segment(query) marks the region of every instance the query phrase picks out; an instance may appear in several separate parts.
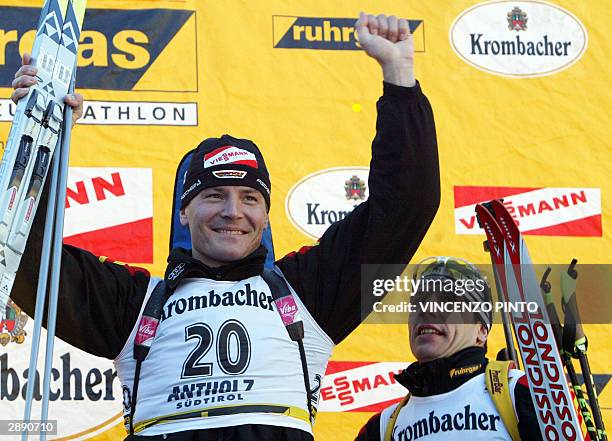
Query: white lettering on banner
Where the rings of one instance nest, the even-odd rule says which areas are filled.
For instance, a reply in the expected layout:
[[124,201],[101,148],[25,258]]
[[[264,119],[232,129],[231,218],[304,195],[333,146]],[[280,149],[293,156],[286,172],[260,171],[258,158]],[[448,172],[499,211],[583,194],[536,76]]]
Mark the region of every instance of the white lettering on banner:
[[349,411],[386,402],[404,397],[407,390],[392,377],[406,368],[408,363],[402,362],[380,362],[366,365],[326,375],[321,386],[321,398],[322,402],[319,411],[328,412],[340,412]]
[[[149,102],[90,101],[86,101],[83,116],[78,124],[101,125],[140,125],[187,126],[198,126],[198,108],[197,103]],[[16,106],[10,99],[0,99],[0,121],[8,122],[13,120]]]
[[[518,222],[520,231],[525,232],[532,230],[555,226],[593,216],[602,214],[601,205],[601,193],[599,188],[544,188],[504,197],[504,203],[512,215]],[[483,234],[483,230],[477,225],[475,213],[475,204],[454,208],[456,234]]]
[[70,166],[67,184],[67,211],[64,232],[65,237],[151,218],[153,214],[152,191],[152,169],[138,168],[71,167]]

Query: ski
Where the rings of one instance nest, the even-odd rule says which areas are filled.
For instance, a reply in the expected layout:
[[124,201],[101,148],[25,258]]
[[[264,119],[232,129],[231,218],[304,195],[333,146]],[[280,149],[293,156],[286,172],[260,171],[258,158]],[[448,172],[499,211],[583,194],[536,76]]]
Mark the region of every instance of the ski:
[[583,440],[579,421],[564,373],[560,356],[544,303],[539,293],[540,288],[526,246],[514,221],[501,202],[494,199],[490,204],[490,209],[481,204],[476,204],[476,212],[486,234],[490,245],[490,252],[499,275],[502,294],[507,303],[538,306],[533,313],[528,308],[515,308],[510,315],[537,416],[539,425],[543,438],[547,440]]
[[77,60],[78,42],[85,11],[86,0],[48,0],[43,7],[32,54],[33,65],[37,66],[37,84],[31,87],[28,95],[20,100],[0,168],[0,247],[0,319],[10,294],[15,277],[38,205],[42,189],[63,124],[64,104],[63,100],[68,91]]
[[49,94],[53,92],[52,87],[52,78],[57,54],[62,35],[62,29],[68,0],[47,0],[42,10],[32,51],[32,65],[37,67],[37,84],[31,86],[28,95],[19,101],[0,167],[0,216],[0,244],[4,246],[10,230],[12,220],[18,204],[20,191],[23,187],[35,144],[42,127],[43,121],[48,114]]

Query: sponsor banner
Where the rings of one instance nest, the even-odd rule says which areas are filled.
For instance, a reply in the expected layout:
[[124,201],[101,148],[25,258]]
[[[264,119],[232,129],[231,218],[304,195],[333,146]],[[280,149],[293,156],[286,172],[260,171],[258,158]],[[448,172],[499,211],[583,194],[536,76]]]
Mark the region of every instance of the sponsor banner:
[[[361,50],[354,27],[356,18],[311,17],[306,17],[276,15],[272,16],[273,33],[273,48],[299,49],[338,50]],[[414,39],[414,47],[416,52],[425,52],[424,27],[424,20],[409,19],[409,27]]]
[[[84,116],[79,120],[79,124],[104,125],[125,125],[194,126],[198,126],[198,108],[197,103],[151,102],[100,101],[87,101],[84,105]],[[9,99],[0,99],[0,122],[12,121],[17,106]]]
[[601,193],[599,188],[534,188],[455,186],[454,190],[455,210],[455,230],[457,234],[484,234],[483,230],[478,226],[475,213],[475,204],[493,199],[504,198],[504,204],[517,222],[520,230],[523,234],[554,236],[602,236],[602,222]]
[[[48,420],[58,420],[56,438],[76,440],[87,439],[116,425],[122,421],[122,391],[112,361],[90,355],[55,337],[50,388],[50,400]],[[0,322],[0,399],[2,403],[2,419],[21,421],[23,416],[28,379],[33,377],[28,372],[33,331],[33,320],[25,315],[17,305],[9,300],[8,311],[15,324],[6,321]],[[33,416],[40,415],[44,364],[43,355],[39,356],[34,389]],[[41,342],[46,342],[46,329],[41,330]],[[3,436],[3,440],[20,440],[20,436],[9,437]]]
[[152,192],[152,169],[123,168],[71,167],[67,183],[66,216],[64,231],[64,243],[87,249],[95,254],[107,256],[114,260],[143,263],[152,263],[153,251],[152,219],[153,215]]
[[[91,9],[86,10],[83,29],[80,38],[77,83],[77,89],[173,91],[197,91],[197,63],[195,11],[174,9]],[[0,84],[10,84],[14,74],[20,66],[21,59],[20,54],[31,49],[34,40],[36,25],[40,12],[39,8],[0,6]],[[181,69],[174,68],[180,59]]]
[[403,398],[408,391],[394,379],[394,375],[406,368],[407,362],[362,362],[330,361],[321,388],[321,403],[319,411],[324,412],[343,412],[348,411],[371,412],[378,412]]
[[462,60],[478,69],[497,75],[515,77],[535,77],[553,74],[569,67],[580,59],[586,50],[588,39],[586,28],[576,16],[562,7],[541,1],[511,1],[501,0],[478,4],[462,12],[455,20],[451,27],[449,35],[451,46]]
[[315,239],[320,237],[331,224],[344,218],[360,203],[366,200],[368,196],[367,182],[369,171],[368,167],[339,167],[322,170],[307,176],[302,179],[291,188],[285,200],[285,207],[287,215],[295,227],[305,234]]
[[[407,389],[395,380],[394,375],[403,371],[411,363],[407,362],[370,362],[348,361],[330,361],[321,387],[319,412],[379,412],[404,398],[407,393]],[[598,393],[600,396],[610,381],[611,374],[593,374],[594,382]],[[451,371],[451,376],[470,374],[481,366],[477,365],[467,367],[458,371]],[[579,374],[581,381],[583,376]]]

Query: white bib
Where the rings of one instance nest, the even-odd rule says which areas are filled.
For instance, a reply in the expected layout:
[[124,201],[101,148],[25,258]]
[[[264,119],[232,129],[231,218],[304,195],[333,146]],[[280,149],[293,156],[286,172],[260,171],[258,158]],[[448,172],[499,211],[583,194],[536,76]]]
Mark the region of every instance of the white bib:
[[[134,420],[135,434],[152,435],[189,430],[251,424],[266,424],[300,429],[312,433],[308,417],[304,380],[297,342],[291,341],[276,308],[269,288],[261,276],[256,276],[237,282],[202,279],[185,279],[166,303],[150,352],[142,364]],[[316,389],[313,406],[317,404],[320,384],[334,344],[321,329],[292,290],[295,299],[304,321],[304,342],[311,387]],[[124,412],[129,413],[136,361],[132,357],[136,326],[115,362],[124,391]],[[151,278],[143,308],[159,280]]]
[[[486,388],[484,372],[471,379],[456,389],[446,393],[427,397],[411,396],[406,405],[401,409],[392,432],[392,441],[411,441],[415,440],[432,441],[462,441],[492,441],[496,440],[511,441],[511,436],[505,427],[497,410]],[[383,440],[392,412],[397,408],[397,404],[383,410],[380,420],[380,435]],[[514,401],[513,390],[522,373],[513,369],[510,373],[509,387]]]

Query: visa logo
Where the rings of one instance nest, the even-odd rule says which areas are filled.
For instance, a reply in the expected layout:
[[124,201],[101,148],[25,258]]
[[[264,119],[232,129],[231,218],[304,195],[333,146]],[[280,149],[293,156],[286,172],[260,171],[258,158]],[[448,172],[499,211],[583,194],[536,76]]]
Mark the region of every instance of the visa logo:
[[[126,10],[114,9],[87,9],[80,39],[78,62],[77,88],[88,89],[123,90],[134,90],[137,84],[183,27],[194,15],[194,11],[165,9]],[[0,6],[0,84],[10,84],[16,71],[20,66],[20,53],[30,51],[35,37],[37,21],[41,10],[36,8]],[[193,37],[195,48],[195,31]]]
[[[356,18],[305,17],[273,15],[273,48],[336,50],[361,50],[354,27]],[[425,52],[424,35],[424,24],[422,20],[409,20],[409,27],[414,36],[415,52]]]

